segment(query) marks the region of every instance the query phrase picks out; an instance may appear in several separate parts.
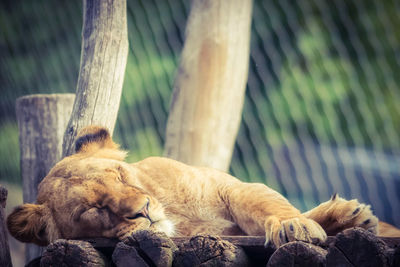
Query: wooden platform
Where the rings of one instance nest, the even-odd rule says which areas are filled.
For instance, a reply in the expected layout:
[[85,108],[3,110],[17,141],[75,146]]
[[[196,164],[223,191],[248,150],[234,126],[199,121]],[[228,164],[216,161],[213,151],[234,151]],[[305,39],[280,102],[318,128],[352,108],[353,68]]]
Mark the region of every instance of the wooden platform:
[[388,266],[400,266],[400,238],[390,238],[378,237],[360,228],[346,230],[334,237],[329,237],[325,243],[317,246],[299,241],[288,243],[276,250],[271,247],[264,247],[264,236],[224,236],[218,237],[206,235],[202,235],[191,237],[179,237],[169,238],[162,234],[143,231],[137,233],[124,243],[114,239],[99,238],[82,240],[59,240],[48,246],[42,257],[34,260],[27,266],[39,266],[41,260],[43,265],[60,266],[64,264],[78,266],[102,266],[106,265],[125,266],[211,266],[377,266],[381,267]]

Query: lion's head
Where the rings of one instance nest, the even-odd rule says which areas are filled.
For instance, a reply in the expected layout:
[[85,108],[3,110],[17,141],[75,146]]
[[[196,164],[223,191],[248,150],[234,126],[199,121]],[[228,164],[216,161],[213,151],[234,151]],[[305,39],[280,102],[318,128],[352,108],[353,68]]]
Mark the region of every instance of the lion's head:
[[163,208],[159,202],[141,188],[140,182],[135,177],[135,167],[124,162],[125,155],[111,139],[108,131],[100,127],[91,126],[82,130],[75,143],[76,151],[74,155],[65,158],[58,163],[53,168],[40,184],[38,190],[37,204],[24,204],[18,207],[7,217],[7,225],[10,232],[17,239],[24,242],[32,242],[42,246],[59,238],[106,237],[116,237],[123,238],[134,230],[145,229],[152,229],[172,234],[172,223],[166,219]]

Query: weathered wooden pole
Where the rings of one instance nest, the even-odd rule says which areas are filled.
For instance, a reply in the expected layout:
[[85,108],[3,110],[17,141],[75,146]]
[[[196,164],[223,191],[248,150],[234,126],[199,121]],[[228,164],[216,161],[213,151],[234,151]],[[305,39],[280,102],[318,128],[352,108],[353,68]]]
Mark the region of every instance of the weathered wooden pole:
[[123,83],[128,51],[127,21],[126,12],[126,0],[84,0],[84,14],[82,34],[82,44],[80,70],[76,92],[76,97],[71,117],[64,136],[63,151],[63,156],[70,155],[73,151],[73,142],[79,130],[86,126],[93,124],[107,127],[112,134],[114,128],[118,112]]
[[[38,184],[47,174],[57,161],[61,160],[62,144],[63,136],[72,110],[72,106],[75,96],[72,94],[51,94],[49,95],[31,95],[18,98],[16,102],[16,112],[19,130],[20,156],[20,162],[23,187],[23,199],[24,203],[33,203],[36,201]],[[27,262],[41,254],[41,248],[30,243],[26,248],[26,258]]]
[[179,67],[175,81],[173,94],[167,126],[164,155],[194,165],[208,166],[226,171],[229,165],[240,122],[248,71],[252,0],[234,0],[230,1],[218,0],[193,0],[186,30],[186,37]]
[[8,191],[4,187],[0,185],[0,266],[7,267],[11,267],[12,265],[9,246],[6,226],[5,221],[6,220],[5,215],[6,217],[5,210]]

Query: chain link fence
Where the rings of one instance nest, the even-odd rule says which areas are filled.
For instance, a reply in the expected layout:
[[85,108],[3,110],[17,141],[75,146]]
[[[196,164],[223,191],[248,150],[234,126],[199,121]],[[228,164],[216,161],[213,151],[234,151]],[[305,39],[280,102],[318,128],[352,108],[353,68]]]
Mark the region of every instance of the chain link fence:
[[[400,91],[400,49],[400,4],[393,0],[372,1],[319,0],[256,0],[254,4],[249,77],[242,123],[229,172],[245,181],[265,183],[283,194],[301,210],[306,210],[329,198],[335,191],[345,198],[356,198],[371,205],[378,216],[386,221],[400,226]],[[0,80],[1,88],[0,109],[0,178],[19,183],[17,131],[14,112],[15,97],[27,94],[39,93],[74,92],[79,70],[82,16],[82,1],[14,0],[0,2]],[[115,135],[116,139],[130,152],[129,160],[135,161],[151,155],[161,155],[173,81],[183,43],[185,26],[191,2],[182,0],[128,0],[128,24],[130,47],[123,93]]]

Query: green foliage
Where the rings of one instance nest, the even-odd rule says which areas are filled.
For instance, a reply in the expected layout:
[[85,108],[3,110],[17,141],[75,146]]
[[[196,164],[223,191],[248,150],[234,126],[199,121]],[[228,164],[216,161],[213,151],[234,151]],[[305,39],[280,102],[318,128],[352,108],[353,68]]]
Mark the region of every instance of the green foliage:
[[14,122],[7,121],[9,122],[2,122],[0,125],[0,152],[0,183],[4,182],[19,183],[21,179],[20,178],[20,172],[19,165],[20,153],[18,143],[18,131],[17,124]]
[[[334,1],[299,1],[295,3],[288,1],[258,1],[254,10],[254,23],[252,51],[254,63],[250,71],[249,86],[250,92],[246,104],[255,106],[256,110],[244,109],[244,118],[248,118],[248,127],[254,129],[267,125],[262,131],[267,144],[277,148],[304,140],[329,145],[372,148],[380,151],[400,149],[399,121],[400,109],[398,103],[400,96],[398,86],[400,79],[396,74],[400,69],[398,58],[393,56],[400,40],[400,19],[394,15],[395,6],[393,1],[382,1],[379,5],[372,1],[357,2],[336,0]],[[259,57],[265,58],[263,62]]]
[[143,159],[150,156],[161,156],[162,154],[163,148],[158,136],[155,130],[151,128],[147,128],[145,129],[141,129],[135,132],[134,136],[131,139],[131,143],[129,144],[130,150],[127,159],[128,162],[135,162]]
[[[356,78],[355,72],[348,60],[330,55],[330,46],[325,33],[316,23],[309,22],[309,31],[299,33],[297,40],[300,53],[306,59],[305,63],[296,60],[296,56],[292,54],[287,55],[287,60],[282,66],[279,78],[280,82],[276,88],[271,88],[268,92],[271,108],[275,112],[280,125],[279,129],[268,128],[266,133],[272,145],[281,146],[283,142],[289,142],[302,136],[304,137],[311,136],[323,143],[330,143],[332,138],[338,138],[342,135],[341,122],[337,110],[347,102],[352,92],[349,84],[356,84],[356,81],[348,81]],[[261,98],[255,101],[263,101]],[[260,102],[258,106],[264,106]]]

